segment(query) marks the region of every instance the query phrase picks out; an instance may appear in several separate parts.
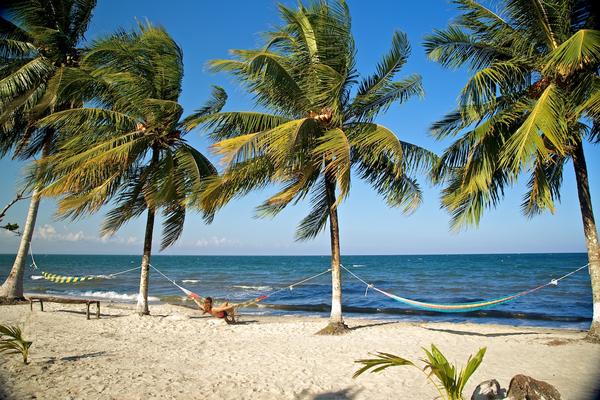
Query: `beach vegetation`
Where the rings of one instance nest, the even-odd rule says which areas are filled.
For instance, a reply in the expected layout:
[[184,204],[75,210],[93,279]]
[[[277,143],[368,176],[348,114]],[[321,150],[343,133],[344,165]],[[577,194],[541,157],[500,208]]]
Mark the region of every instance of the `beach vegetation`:
[[[34,2],[25,0],[2,0],[0,20],[0,146],[0,157],[11,153],[14,158],[22,159],[43,158],[54,152],[56,140],[62,133],[60,129],[38,126],[37,121],[55,111],[70,109],[76,104],[59,96],[58,87],[65,74],[78,68],[83,49],[81,44],[91,19],[96,0],[51,0]],[[36,185],[28,187],[31,192],[31,198],[26,220],[21,233],[19,247],[11,271],[0,289],[0,297],[11,299],[23,299],[23,274],[39,208],[40,197]]]
[[433,173],[434,180],[443,185],[442,204],[452,215],[452,227],[456,229],[478,224],[485,210],[497,206],[507,189],[524,176],[528,176],[527,189],[520,208],[528,218],[547,211],[553,213],[561,194],[564,170],[570,163],[574,170],[588,255],[595,315],[587,337],[600,341],[600,247],[591,201],[587,166],[584,153],[584,142],[597,143],[599,139],[600,105],[600,79],[597,74],[600,63],[600,19],[592,3],[583,1],[545,0],[530,2],[507,0],[499,2],[492,10],[473,0],[455,0],[460,15],[445,29],[437,30],[426,38],[425,47],[429,58],[448,68],[469,67],[470,77],[461,91],[458,106],[430,127],[434,137],[440,140],[454,139],[453,143],[445,150]]
[[0,353],[15,354],[21,354],[25,364],[28,364],[29,349],[33,342],[25,340],[23,338],[21,329],[18,326],[0,325]]
[[[180,48],[164,29],[149,23],[138,23],[137,29],[119,32],[94,42],[81,60],[81,68],[64,76],[61,88],[63,95],[84,106],[55,112],[39,122],[48,128],[61,129],[70,133],[70,137],[57,143],[57,152],[38,163],[38,171],[35,177],[42,186],[42,195],[58,198],[58,217],[74,219],[96,212],[109,203],[113,208],[108,212],[100,231],[104,236],[113,234],[129,221],[146,213],[146,220],[137,311],[142,315],[148,314],[148,279],[151,260],[152,242],[156,213],[162,213],[162,233],[161,250],[174,244],[182,233],[187,210],[200,207],[200,199],[205,178],[218,172],[206,157],[189,144],[185,138],[188,131],[181,121],[184,108],[178,103],[183,75],[183,55]],[[214,88],[212,100],[192,115],[199,117],[221,109],[226,97],[222,88]]]
[[248,50],[231,50],[232,58],[210,61],[211,71],[229,73],[255,97],[257,107],[266,111],[229,111],[187,121],[188,128],[203,126],[216,142],[211,149],[223,158],[224,172],[207,185],[202,201],[209,218],[232,199],[273,184],[281,188],[257,208],[257,217],[273,217],[288,206],[308,199],[312,209],[297,227],[296,240],[312,240],[329,225],[331,251],[332,295],[329,325],[320,333],[335,334],[347,331],[342,314],[342,295],[338,206],[349,196],[352,173],[373,186],[390,207],[400,207],[406,214],[414,211],[422,201],[422,191],[415,177],[419,172],[427,173],[437,157],[427,150],[399,139],[394,132],[374,120],[392,106],[423,95],[421,76],[414,74],[400,79],[396,77],[408,59],[411,50],[407,36],[401,32],[394,32],[390,51],[377,63],[374,73],[361,79],[355,67],[356,50],[351,28],[350,11],[345,1],[313,2],[307,5],[300,4],[294,9],[279,5],[282,27],[264,33],[264,46]]
[[421,367],[411,361],[393,354],[387,353],[377,352],[374,358],[357,360],[356,363],[364,365],[354,373],[353,378],[356,378],[366,372],[377,373],[381,372],[391,367],[406,366],[413,367],[424,373],[428,381],[435,387],[439,394],[441,399],[450,400],[463,400],[463,390],[472,375],[480,365],[486,352],[486,347],[479,349],[475,356],[469,356],[466,365],[461,370],[455,365],[450,363],[447,359],[433,343],[430,350],[423,348],[426,357],[420,360],[424,365]]

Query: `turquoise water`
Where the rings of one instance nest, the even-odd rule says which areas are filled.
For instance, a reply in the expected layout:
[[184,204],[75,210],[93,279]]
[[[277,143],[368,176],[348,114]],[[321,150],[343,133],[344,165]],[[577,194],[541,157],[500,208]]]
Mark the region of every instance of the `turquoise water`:
[[[415,300],[438,303],[458,303],[493,299],[536,287],[586,264],[586,254],[495,254],[491,255],[414,255],[392,256],[346,256],[341,259],[345,266],[364,279],[389,292]],[[472,313],[442,314],[413,309],[370,290],[365,297],[365,286],[347,273],[343,275],[343,302],[345,315],[370,318],[421,321],[425,320],[492,323],[586,329],[591,321],[592,311],[591,289],[586,269],[564,280],[556,287],[550,287],[493,308]],[[154,256],[151,263],[184,287],[201,295],[238,302],[269,293],[327,269],[330,261],[329,256]],[[27,269],[24,289],[28,292],[104,298],[116,301],[135,302],[139,282],[139,269],[109,279],[94,280],[76,284],[58,284],[42,279],[41,271],[64,275],[106,275],[139,266],[141,256],[91,255],[40,255],[34,255],[39,270]],[[279,292],[264,301],[265,307],[244,309],[243,314],[279,314],[328,315],[330,300],[330,275],[326,274],[304,285]],[[182,292],[158,274],[151,270],[150,301],[182,302]],[[0,279],[4,280],[10,269],[14,255],[0,255]]]

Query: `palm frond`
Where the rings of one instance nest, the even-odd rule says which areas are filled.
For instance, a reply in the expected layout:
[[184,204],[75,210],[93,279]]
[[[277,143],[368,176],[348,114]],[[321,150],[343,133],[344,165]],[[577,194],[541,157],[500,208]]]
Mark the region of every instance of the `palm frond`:
[[555,156],[548,160],[543,160],[537,159],[527,185],[528,189],[521,206],[524,214],[530,217],[547,210],[554,214],[555,208],[554,203],[560,200],[560,190],[562,182],[562,176],[565,159],[559,156]]
[[548,54],[543,69],[544,73],[551,73],[556,71],[565,76],[572,74],[578,70],[596,66],[600,63],[600,31],[587,29],[581,29],[575,33],[558,47]]
[[406,62],[410,54],[411,48],[405,33],[396,31],[393,35],[392,40],[392,48],[376,66],[376,72],[362,81],[358,89],[357,98],[369,98],[370,94],[378,92],[379,89],[388,85],[392,80],[397,72],[399,72]]
[[351,157],[351,145],[344,131],[338,128],[325,132],[319,139],[319,144],[313,149],[313,156],[317,159],[325,159],[325,166],[323,173],[336,178],[338,187],[340,191],[335,202],[335,207],[348,196],[350,185]]
[[220,140],[238,136],[272,129],[282,124],[290,121],[290,119],[281,116],[255,112],[219,112],[214,114],[208,115],[197,123],[203,123],[205,130],[209,131],[209,135],[216,140]]
[[563,99],[560,90],[552,83],[544,91],[535,102],[522,103],[523,108],[531,110],[523,123],[508,140],[500,155],[502,165],[508,167],[517,172],[537,154],[543,158],[548,158],[551,152],[565,153],[564,145],[567,134],[567,124],[565,118]]
[[173,205],[172,207],[163,209],[163,232],[161,244],[161,250],[168,248],[176,242],[182,234],[185,220],[186,208],[180,205]]
[[311,193],[311,197],[310,201],[311,205],[311,210],[307,216],[302,219],[297,228],[295,239],[298,241],[302,241],[314,239],[325,227],[330,215],[330,211],[329,200],[326,185],[325,178],[321,177],[313,186]]
[[227,100],[227,95],[224,89],[218,86],[213,86],[211,97],[205,104],[204,106],[196,110],[185,118],[181,123],[188,131],[193,129],[205,121],[205,119],[214,115],[220,111],[224,106]]
[[402,366],[410,366],[418,368],[414,363],[408,360],[398,356],[389,353],[377,352],[375,358],[369,359],[361,359],[354,362],[356,363],[364,365],[354,373],[353,378],[356,378],[366,372],[377,373],[383,371],[389,367]]

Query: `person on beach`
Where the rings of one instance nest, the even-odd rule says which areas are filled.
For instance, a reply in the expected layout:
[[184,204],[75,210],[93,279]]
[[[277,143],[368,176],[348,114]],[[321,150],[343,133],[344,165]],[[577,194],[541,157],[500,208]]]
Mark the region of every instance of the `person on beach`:
[[229,306],[229,303],[225,303],[221,306],[217,307],[213,307],[213,301],[212,297],[206,297],[203,304],[196,299],[192,299],[204,313],[208,313],[217,318],[223,318],[228,323],[235,323],[235,311],[233,306]]

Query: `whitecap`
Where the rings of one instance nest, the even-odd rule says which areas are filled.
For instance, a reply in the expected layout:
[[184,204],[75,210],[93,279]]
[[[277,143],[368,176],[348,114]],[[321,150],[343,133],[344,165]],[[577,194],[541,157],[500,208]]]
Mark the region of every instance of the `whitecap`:
[[363,264],[353,264],[352,267],[357,268],[361,268],[367,266]]
[[196,283],[200,282],[200,280],[190,279],[185,279],[180,282],[185,283]]
[[267,286],[255,286],[239,285],[235,285],[232,287],[237,288],[250,290],[259,291],[268,291],[272,289],[271,287]]
[[40,275],[34,275],[30,276],[30,279],[33,280],[37,280],[44,279],[44,277]]
[[[67,291],[63,294],[70,296],[79,297],[104,298],[102,299],[125,301],[133,301],[137,300],[138,294],[132,294],[120,293],[113,291],[107,291],[109,292],[101,291]],[[150,296],[148,298],[149,301],[159,301],[160,299],[158,297]]]

